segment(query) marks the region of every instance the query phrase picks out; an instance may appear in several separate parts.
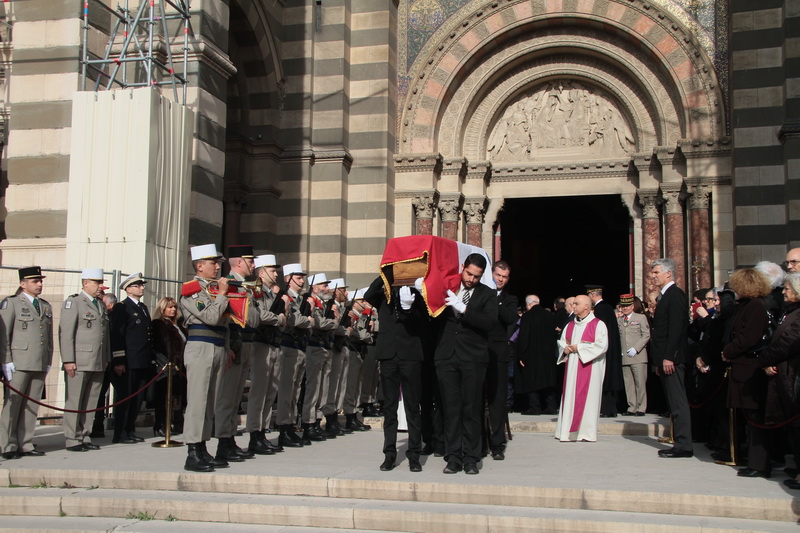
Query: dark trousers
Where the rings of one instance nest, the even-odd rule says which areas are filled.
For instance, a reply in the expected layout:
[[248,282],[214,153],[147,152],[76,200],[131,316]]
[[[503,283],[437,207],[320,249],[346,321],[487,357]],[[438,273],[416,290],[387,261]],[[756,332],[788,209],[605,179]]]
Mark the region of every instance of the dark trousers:
[[421,410],[422,438],[427,446],[432,446],[434,451],[444,453],[444,434],[442,405],[435,368],[433,362],[425,362],[422,366],[422,373],[421,380],[422,384],[421,403]]
[[617,395],[616,391],[603,391],[602,395],[601,404],[601,414],[612,417],[618,415],[617,402]]
[[383,416],[384,442],[383,453],[388,458],[396,458],[397,454],[396,443],[397,439],[398,421],[397,412],[402,388],[403,398],[408,427],[408,448],[406,452],[406,458],[419,458],[421,451],[421,417],[420,406],[422,361],[413,361],[401,360],[396,356],[391,359],[379,361],[380,365],[380,381],[383,392]]
[[665,375],[663,371],[663,366],[660,370],[660,377],[668,403],[672,420],[674,431],[674,449],[681,451],[692,451],[692,438],[690,412],[684,381],[685,369],[684,364],[676,364],[674,372],[670,375]]
[[461,362],[454,356],[448,360],[436,362],[437,375],[443,402],[444,412],[445,444],[445,459],[458,465],[477,463],[481,456],[481,439],[482,389],[487,368],[487,363]]
[[528,394],[529,408],[531,410],[546,414],[556,414],[558,407],[558,400],[557,400],[555,388],[551,387],[548,387]]
[[505,451],[506,444],[505,423],[507,419],[508,365],[507,361],[499,361],[495,359],[489,363],[486,369],[485,389],[488,406],[488,413],[489,427],[487,428],[489,447],[493,453]]
[[[143,391],[138,395],[119,405],[114,408],[114,436],[118,438],[125,433],[131,434],[135,432],[135,424],[147,391]],[[152,369],[128,369],[120,376],[113,372],[111,380],[115,390],[115,402],[124,399],[145,386],[152,377]]]

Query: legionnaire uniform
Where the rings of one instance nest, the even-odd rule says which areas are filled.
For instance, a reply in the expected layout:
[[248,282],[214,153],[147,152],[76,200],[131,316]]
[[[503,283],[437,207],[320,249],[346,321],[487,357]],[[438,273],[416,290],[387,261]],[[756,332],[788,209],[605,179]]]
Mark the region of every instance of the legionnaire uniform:
[[381,412],[374,405],[378,400],[378,391],[380,383],[380,372],[378,362],[375,356],[377,337],[379,333],[380,327],[377,313],[373,313],[371,330],[373,337],[373,342],[367,346],[367,352],[362,361],[361,377],[362,383],[359,404],[364,406],[363,413],[363,417],[368,417],[381,416]]
[[[311,330],[311,335],[306,353],[306,378],[302,417],[304,441],[326,441],[326,435],[320,428],[318,424],[322,417],[321,404],[327,397],[328,382],[331,366],[331,352],[333,336],[333,331],[338,322],[332,318],[325,317],[326,303],[316,296],[312,295],[315,304],[311,312],[316,322]],[[317,274],[309,278],[309,286],[329,284],[325,274]],[[329,436],[335,439],[335,434]]]
[[[349,326],[349,313],[348,306],[338,301],[332,304],[337,307],[339,318],[336,323],[333,333],[330,352],[330,370],[327,381],[327,395],[320,398],[321,411],[326,420],[325,433],[326,437],[331,438],[344,435],[345,431],[338,422],[338,400],[341,396],[340,387],[343,381],[344,369],[349,356],[349,350],[346,345],[346,337]],[[338,278],[331,281],[330,288],[334,299],[337,289],[343,289],[347,287],[343,278]]]
[[[65,374],[66,393],[66,409],[82,411],[95,408],[103,381],[103,375],[111,358],[109,321],[106,309],[101,299],[95,298],[82,291],[67,298],[61,313],[59,329],[59,341],[62,364],[75,363],[76,369],[74,378]],[[63,423],[67,450],[73,451],[85,451],[89,449],[99,449],[97,445],[91,443],[89,436],[91,428],[86,425],[87,413],[64,413]],[[81,279],[94,280],[103,283],[103,269],[84,269]]]
[[[120,376],[115,372],[111,372],[111,380],[116,391],[115,400],[124,399],[144,387],[153,376],[152,332],[150,314],[145,304],[129,294],[126,299],[116,304],[111,310],[111,334],[112,366],[124,366],[124,372]],[[136,443],[145,440],[135,434],[135,425],[144,397],[143,393],[114,408],[114,434],[112,443]],[[123,291],[130,286],[138,283],[145,284],[141,272],[128,276],[118,287]]]
[[[243,326],[232,319],[228,322],[230,333],[230,348],[234,354],[233,360],[224,366],[217,376],[217,384],[215,414],[215,436],[219,439],[217,459],[237,462],[254,457],[253,453],[241,449],[235,442],[235,437],[238,427],[238,411],[247,378],[249,377],[253,351],[253,340],[256,329],[260,322],[259,311],[255,306],[251,290],[240,285],[236,291],[247,300],[246,324]],[[252,246],[237,245],[228,247],[229,258],[254,258]],[[237,272],[232,272],[226,278],[242,283],[245,279]]]
[[[4,327],[3,338],[0,342],[0,361],[10,385],[31,398],[41,398],[46,375],[51,365],[53,353],[53,314],[51,305],[44,299],[32,296],[24,291],[15,296],[7,298],[0,305],[0,317]],[[9,389],[5,390],[5,401],[0,419],[0,449],[4,458],[9,459],[24,455],[40,456],[45,453],[35,449],[33,443],[34,432],[37,419],[38,406]],[[39,266],[19,269],[19,279],[44,279]]]
[[[290,287],[287,292],[292,301],[286,325],[281,335],[281,348],[283,359],[281,365],[278,398],[277,424],[280,430],[279,445],[290,447],[300,447],[304,445],[303,441],[295,434],[295,422],[297,418],[297,405],[306,363],[306,348],[312,320],[309,316],[303,315],[300,311],[302,304],[300,295]],[[291,264],[283,266],[284,276],[295,274],[307,275],[303,271],[301,264]]]
[[[184,421],[184,440],[189,446],[189,455],[185,466],[186,470],[211,471],[215,467],[225,467],[228,463],[214,459],[207,451],[204,443],[211,438],[214,412],[217,375],[227,360],[228,346],[228,334],[227,319],[228,299],[225,294],[211,294],[211,280],[196,277],[183,285],[180,300],[180,308],[188,334],[184,352],[184,364],[187,376],[187,404]],[[192,261],[203,259],[218,260],[222,258],[213,244],[191,247]]]
[[[352,317],[352,327],[348,336],[347,343],[349,354],[343,409],[346,419],[345,429],[352,431],[365,431],[372,428],[368,425],[363,424],[358,418],[357,414],[363,379],[362,362],[366,356],[368,347],[374,341],[370,330],[371,324],[371,311],[366,311],[356,315],[355,311],[351,311]],[[353,299],[362,301],[367,288],[357,290]]]
[[[258,309],[261,322],[254,335],[253,350],[253,358],[251,368],[251,382],[247,407],[246,430],[250,435],[249,451],[258,454],[269,455],[284,449],[281,445],[276,446],[266,439],[265,433],[270,426],[273,405],[277,397],[281,364],[280,349],[280,341],[285,319],[285,313],[275,313],[271,311],[277,296],[270,287],[263,291],[259,291],[254,301]],[[255,267],[280,267],[274,255],[263,255],[255,258]]]
[[[647,407],[646,386],[648,360],[646,347],[650,339],[650,330],[647,318],[641,314],[632,312],[628,315],[617,318],[621,341],[621,347],[623,352],[622,361],[623,376],[628,406],[628,411],[624,414],[629,415],[644,416]],[[632,305],[635,297],[631,294],[620,295],[620,305]]]

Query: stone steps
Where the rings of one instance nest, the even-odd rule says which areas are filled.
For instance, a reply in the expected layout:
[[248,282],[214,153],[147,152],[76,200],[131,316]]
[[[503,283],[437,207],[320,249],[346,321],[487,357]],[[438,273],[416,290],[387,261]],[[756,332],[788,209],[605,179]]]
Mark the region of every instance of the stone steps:
[[[15,488],[0,488],[0,515],[31,520],[24,528],[31,531],[49,531],[51,522],[38,522],[36,518],[66,518],[83,531],[108,531],[109,522],[100,520],[91,528],[83,520],[89,517],[118,520],[115,531],[173,531],[200,522],[213,525],[218,533],[224,533],[232,525],[261,525],[370,531],[427,531],[448,532],[561,531],[662,533],[768,531],[777,533],[796,531],[797,525],[792,521],[738,519],[722,516],[675,515],[662,513],[590,509],[590,497],[582,507],[558,508],[531,505],[535,500],[520,501],[520,495],[504,494],[501,486],[488,491],[488,503],[452,503],[414,499],[370,499],[365,491],[351,490],[362,498],[302,495],[246,494],[241,487],[238,493],[191,490],[176,491],[92,488]],[[434,500],[457,499],[469,492],[470,485],[437,484]],[[201,485],[218,491],[217,476],[188,475],[189,489]],[[419,495],[419,491],[406,485],[406,496]],[[57,523],[59,531],[69,530],[70,522]],[[632,493],[619,498],[638,499],[642,496]],[[281,479],[270,480],[272,486],[282,486]],[[17,527],[13,524],[0,523],[0,528]],[[136,516],[155,519],[145,521],[135,520]],[[498,500],[517,505],[496,505]],[[404,492],[396,487],[397,496]]]

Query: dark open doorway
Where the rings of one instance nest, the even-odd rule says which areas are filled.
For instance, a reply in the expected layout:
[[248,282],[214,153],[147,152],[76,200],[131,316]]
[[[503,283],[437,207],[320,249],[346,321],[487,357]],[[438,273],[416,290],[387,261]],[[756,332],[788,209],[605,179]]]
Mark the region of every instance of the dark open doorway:
[[501,257],[510,263],[512,270],[509,290],[520,298],[521,304],[526,294],[534,293],[540,296],[542,305],[552,307],[553,300],[559,296],[569,296],[584,293],[584,284],[600,284],[605,286],[604,297],[614,306],[620,294],[629,292],[630,250],[630,219],[628,211],[619,195],[507,199],[498,218],[501,231]]

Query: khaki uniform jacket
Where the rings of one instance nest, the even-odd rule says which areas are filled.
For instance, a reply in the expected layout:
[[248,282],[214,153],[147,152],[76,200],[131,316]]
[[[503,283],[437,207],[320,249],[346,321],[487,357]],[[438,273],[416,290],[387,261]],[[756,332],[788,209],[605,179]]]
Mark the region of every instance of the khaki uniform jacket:
[[[622,364],[627,365],[647,363],[648,359],[646,347],[650,339],[650,330],[647,318],[643,315],[634,312],[630,315],[627,324],[623,318],[617,318],[620,333],[622,349],[623,353],[622,358]],[[635,348],[638,354],[634,357],[627,357],[627,350],[630,348]]]
[[21,293],[19,295],[6,298],[0,305],[0,316],[3,326],[3,340],[0,344],[0,363],[14,363],[16,370],[38,372],[44,372],[52,362],[54,348],[53,331],[53,316],[52,307],[46,300],[39,298],[40,313],[38,313],[29,298]]
[[[228,298],[224,295],[218,295],[214,297],[205,290],[210,285],[208,281],[196,278],[200,284],[202,290],[188,296],[181,296],[180,301],[180,305],[184,323],[187,327],[193,325],[222,326],[226,326],[228,320],[225,314],[228,307]],[[222,338],[226,337],[223,333]]]
[[104,304],[101,298],[97,300],[98,306],[94,305],[92,301],[84,292],[66,298],[61,314],[59,330],[59,340],[62,363],[75,363],[78,371],[103,372],[111,359],[109,318]]

